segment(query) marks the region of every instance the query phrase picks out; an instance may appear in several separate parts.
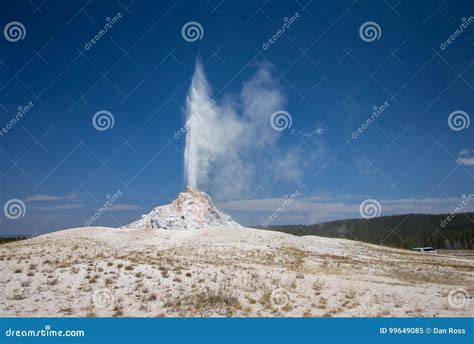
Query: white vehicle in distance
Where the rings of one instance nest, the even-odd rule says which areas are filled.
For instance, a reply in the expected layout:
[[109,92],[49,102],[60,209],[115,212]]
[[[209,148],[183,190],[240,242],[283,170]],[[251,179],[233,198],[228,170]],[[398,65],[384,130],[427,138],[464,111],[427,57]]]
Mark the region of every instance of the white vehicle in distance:
[[421,252],[426,253],[431,253],[435,254],[437,253],[435,249],[432,247],[421,247],[417,248],[413,248],[413,251]]

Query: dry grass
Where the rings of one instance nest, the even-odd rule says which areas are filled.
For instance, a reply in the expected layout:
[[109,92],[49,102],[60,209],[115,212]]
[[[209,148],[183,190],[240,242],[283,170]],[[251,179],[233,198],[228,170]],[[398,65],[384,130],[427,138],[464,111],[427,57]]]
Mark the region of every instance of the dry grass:
[[95,317],[97,316],[95,312],[95,307],[92,299],[91,298],[90,302],[87,307],[86,312],[86,317]]
[[169,312],[176,313],[181,316],[198,315],[203,317],[220,315],[221,316],[230,316],[234,315],[236,311],[242,310],[242,307],[237,296],[229,284],[223,282],[214,287],[206,287],[202,290],[194,294],[189,294],[177,299],[175,298],[166,300],[165,305]]
[[124,316],[124,307],[119,303],[115,303],[113,310],[114,312],[112,316],[115,317],[120,317]]
[[[360,312],[360,316],[374,316],[382,314],[381,309],[391,307],[388,316],[415,316],[422,311],[435,316],[450,316],[454,310],[445,308],[447,293],[451,289],[450,284],[465,286],[470,277],[462,268],[458,271],[452,267],[456,263],[440,264],[438,258],[424,257],[414,254],[407,258],[399,253],[392,253],[387,261],[365,248],[361,255],[347,244],[327,248],[328,242],[318,243],[316,239],[311,245],[300,245],[295,241],[265,242],[256,248],[249,242],[242,244],[243,238],[239,238],[238,245],[221,247],[214,242],[210,245],[200,242],[175,246],[144,246],[141,250],[118,249],[98,241],[91,246],[87,240],[81,242],[37,245],[37,252],[32,254],[32,247],[24,247],[14,254],[0,250],[6,287],[6,297],[10,300],[13,293],[18,300],[29,298],[27,302],[9,302],[13,305],[5,312],[15,315],[40,315],[55,311],[65,315],[84,316],[155,316],[301,316],[305,317],[324,316],[350,316]],[[89,301],[96,289],[105,288],[113,290],[116,302],[106,308],[96,308]],[[292,299],[288,304],[276,305],[271,292],[282,287],[291,293]],[[377,286],[393,295],[389,304],[384,303],[386,292],[379,293]],[[430,270],[423,264],[429,264],[429,259],[436,260],[434,270]],[[410,303],[414,294],[424,302],[417,305]],[[74,304],[67,303],[67,292],[74,296]],[[433,281],[439,284],[428,288],[424,284]],[[397,265],[396,255],[401,257],[401,263]],[[425,271],[434,276],[425,276]],[[430,297],[434,302],[425,302]]]
[[25,288],[18,288],[13,290],[13,294],[11,298],[12,300],[16,301],[23,300],[29,297],[30,292],[29,289]]

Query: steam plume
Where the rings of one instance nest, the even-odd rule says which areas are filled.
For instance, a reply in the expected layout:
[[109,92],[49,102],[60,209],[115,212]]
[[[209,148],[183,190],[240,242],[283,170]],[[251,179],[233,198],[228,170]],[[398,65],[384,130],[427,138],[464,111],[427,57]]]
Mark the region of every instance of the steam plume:
[[252,186],[256,171],[256,166],[259,160],[257,156],[261,147],[275,141],[281,133],[273,130],[269,124],[269,119],[272,114],[283,107],[285,99],[267,65],[261,65],[254,76],[248,81],[244,83],[241,91],[236,95],[230,95],[220,102],[213,98],[211,88],[207,80],[201,62],[197,61],[195,71],[186,101],[186,123],[185,172],[188,185],[204,190],[212,187],[221,198],[235,197],[242,194]]

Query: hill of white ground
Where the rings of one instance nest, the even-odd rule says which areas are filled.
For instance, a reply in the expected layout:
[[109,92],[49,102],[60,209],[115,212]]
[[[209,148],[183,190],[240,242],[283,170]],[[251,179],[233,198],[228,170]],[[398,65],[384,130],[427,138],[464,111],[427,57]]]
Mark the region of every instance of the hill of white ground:
[[169,316],[249,316],[258,317],[281,316],[335,316],[352,317],[357,316],[381,317],[401,316],[465,317],[473,315],[473,303],[462,296],[474,293],[474,261],[440,254],[435,255],[392,249],[346,240],[312,236],[298,237],[282,233],[230,226],[222,226],[196,230],[120,229],[93,227],[70,229],[0,246],[0,316],[142,316],[146,317]]

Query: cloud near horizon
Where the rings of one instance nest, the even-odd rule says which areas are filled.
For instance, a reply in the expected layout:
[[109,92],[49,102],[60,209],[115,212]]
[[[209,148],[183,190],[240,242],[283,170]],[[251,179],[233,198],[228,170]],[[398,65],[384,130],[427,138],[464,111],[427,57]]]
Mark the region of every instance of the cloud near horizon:
[[33,208],[34,210],[39,211],[47,211],[47,212],[63,210],[74,209],[84,208],[84,205],[82,204],[58,204],[60,205],[42,206],[37,206]]
[[[87,208],[94,209],[94,206],[83,202],[79,202],[79,198],[75,195],[74,196],[70,195],[59,196],[47,194],[34,194],[24,198],[24,202],[30,204],[31,210],[43,212],[56,211],[74,209]],[[142,209],[144,208],[140,205],[124,203],[115,203],[107,208],[107,211],[113,212]],[[95,207],[103,206],[101,203]]]
[[[341,219],[354,218],[360,218],[359,207],[362,201],[369,198],[360,196],[348,195],[341,198],[333,203],[331,197],[320,196],[295,198],[286,204],[283,210],[275,220],[273,224],[310,224]],[[450,213],[461,204],[462,198],[451,197],[449,198],[412,198],[390,199],[381,198],[377,200],[381,205],[381,216],[388,215],[395,215],[419,213],[430,214],[445,214]],[[266,199],[258,199],[234,201],[218,202],[218,207],[223,211],[227,212],[238,219],[241,214],[245,213],[249,213],[244,220],[246,225],[259,225],[284,204],[286,198],[270,198]],[[462,212],[474,212],[474,204],[469,204],[463,208]]]
[[135,204],[113,204],[107,208],[107,211],[113,211],[111,212],[118,211],[135,210],[139,209],[143,209],[144,208],[140,206]]

